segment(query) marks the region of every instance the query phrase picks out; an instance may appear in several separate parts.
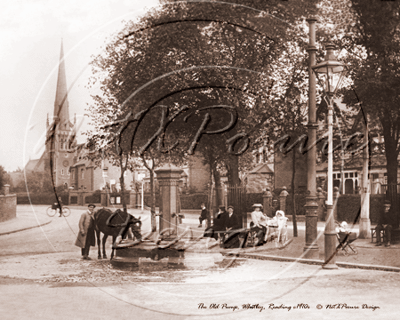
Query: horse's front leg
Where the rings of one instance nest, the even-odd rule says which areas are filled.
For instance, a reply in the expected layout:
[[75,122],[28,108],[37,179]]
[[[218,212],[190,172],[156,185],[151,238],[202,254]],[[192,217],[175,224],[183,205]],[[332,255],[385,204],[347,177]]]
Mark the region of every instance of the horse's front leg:
[[101,255],[100,242],[100,231],[96,230],[97,245],[98,247],[98,259],[101,259]]
[[115,251],[114,246],[115,242],[117,237],[115,236],[113,236],[113,242],[111,256],[110,260],[112,260],[114,256],[114,249]]
[[[103,236],[102,243],[103,258],[106,259],[107,259],[106,250],[106,241],[108,236],[104,234]],[[99,253],[100,255],[100,252]]]

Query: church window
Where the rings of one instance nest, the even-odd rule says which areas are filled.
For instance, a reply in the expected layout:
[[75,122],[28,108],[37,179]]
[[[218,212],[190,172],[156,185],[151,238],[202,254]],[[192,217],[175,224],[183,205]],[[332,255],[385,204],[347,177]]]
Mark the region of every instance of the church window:
[[84,179],[84,170],[82,167],[81,172],[81,178]]

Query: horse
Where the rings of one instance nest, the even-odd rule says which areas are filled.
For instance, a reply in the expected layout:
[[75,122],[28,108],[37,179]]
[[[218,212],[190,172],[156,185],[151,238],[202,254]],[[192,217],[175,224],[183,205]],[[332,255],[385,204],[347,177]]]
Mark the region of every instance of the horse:
[[103,233],[102,246],[103,244],[103,258],[106,259],[107,257],[105,250],[105,244],[108,236],[112,236],[113,240],[113,246],[111,255],[111,259],[113,259],[114,253],[114,245],[118,236],[121,236],[123,240],[129,232],[131,234],[131,229],[136,239],[141,239],[140,229],[142,222],[138,219],[123,210],[117,209],[114,213],[110,210],[106,208],[103,208],[94,213],[94,223],[95,231],[97,239],[98,251],[98,259],[101,259],[100,233]]

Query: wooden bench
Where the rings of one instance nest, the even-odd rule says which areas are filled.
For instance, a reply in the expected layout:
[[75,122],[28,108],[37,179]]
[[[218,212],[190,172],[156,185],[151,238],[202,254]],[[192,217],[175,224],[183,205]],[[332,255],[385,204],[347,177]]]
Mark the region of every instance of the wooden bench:
[[[370,228],[371,234],[371,242],[374,242],[374,237],[376,240],[376,230],[375,228],[377,227],[372,227]],[[381,238],[383,241],[384,232],[383,228],[381,231]]]
[[[392,242],[399,241],[400,241],[400,228],[396,229],[392,229],[392,234],[391,238]],[[372,227],[370,228],[371,234],[371,242],[374,242],[374,237],[376,240],[376,232],[375,228],[377,227]],[[381,233],[381,238],[383,242],[384,233],[384,230],[382,228]]]

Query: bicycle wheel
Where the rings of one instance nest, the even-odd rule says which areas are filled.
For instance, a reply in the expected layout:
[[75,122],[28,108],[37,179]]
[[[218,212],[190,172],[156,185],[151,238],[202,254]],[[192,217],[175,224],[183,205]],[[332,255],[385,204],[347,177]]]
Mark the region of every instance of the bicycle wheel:
[[52,217],[56,214],[56,210],[54,208],[53,210],[51,206],[47,208],[46,212],[48,216]]
[[68,217],[69,216],[71,212],[69,208],[64,206],[62,209],[62,213],[64,217]]

